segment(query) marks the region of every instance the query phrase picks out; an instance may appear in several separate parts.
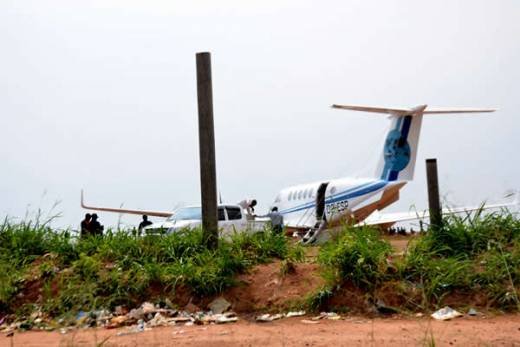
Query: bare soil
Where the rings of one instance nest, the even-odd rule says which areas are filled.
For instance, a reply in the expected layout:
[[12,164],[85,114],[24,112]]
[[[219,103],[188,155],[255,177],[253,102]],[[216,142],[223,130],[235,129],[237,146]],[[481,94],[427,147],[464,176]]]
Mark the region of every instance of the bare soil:
[[125,332],[124,328],[116,330],[96,329],[79,330],[62,334],[58,332],[35,332],[17,333],[11,337],[0,337],[0,346],[95,346],[99,344],[105,346],[171,346],[175,345],[190,346],[408,346],[520,346],[520,315],[505,315],[490,317],[470,317],[441,322],[425,318],[404,318],[400,317],[369,319],[361,317],[348,317],[344,320],[336,321],[320,321],[315,324],[304,323],[302,320],[310,317],[296,317],[268,323],[259,323],[243,319],[237,323],[226,325],[188,326],[162,327],[139,333],[117,336],[117,332]]
[[228,290],[223,296],[232,303],[232,309],[237,312],[278,311],[285,308],[289,308],[304,300],[306,296],[315,291],[325,284],[324,280],[319,274],[319,268],[318,264],[300,263],[291,264],[288,269],[281,261],[256,266],[249,272],[238,277],[238,285]]

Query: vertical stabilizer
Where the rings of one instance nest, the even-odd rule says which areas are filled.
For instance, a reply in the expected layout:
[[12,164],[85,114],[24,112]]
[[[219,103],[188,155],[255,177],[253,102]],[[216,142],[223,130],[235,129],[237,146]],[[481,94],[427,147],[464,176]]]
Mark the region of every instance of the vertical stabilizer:
[[380,157],[376,173],[376,177],[389,181],[409,181],[413,179],[418,147],[419,138],[422,120],[424,114],[442,114],[483,113],[494,112],[494,109],[468,108],[430,109],[426,110],[427,105],[418,106],[412,109],[354,105],[339,105],[335,104],[331,107],[338,109],[384,114],[390,115],[392,122],[389,130],[387,133],[382,153]]
[[406,115],[395,114],[391,116],[391,125],[387,134],[376,172],[376,177],[385,180],[392,181],[401,180],[408,181],[413,179],[418,147],[420,133],[423,115],[422,114],[426,106],[421,106],[413,110],[413,113]]

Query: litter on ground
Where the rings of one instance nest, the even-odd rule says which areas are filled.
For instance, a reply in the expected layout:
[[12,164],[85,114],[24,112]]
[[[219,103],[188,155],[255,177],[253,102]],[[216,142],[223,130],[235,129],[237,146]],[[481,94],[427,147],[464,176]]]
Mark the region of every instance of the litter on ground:
[[463,314],[453,309],[448,306],[438,310],[431,315],[434,319],[439,320],[448,320],[462,316],[463,316]]

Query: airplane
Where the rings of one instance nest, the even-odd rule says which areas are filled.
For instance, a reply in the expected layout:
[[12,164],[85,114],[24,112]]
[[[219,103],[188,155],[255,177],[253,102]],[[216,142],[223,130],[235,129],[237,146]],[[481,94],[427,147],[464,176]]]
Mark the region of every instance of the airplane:
[[[281,189],[270,208],[276,207],[283,216],[286,229],[303,235],[302,243],[315,243],[319,235],[324,235],[323,230],[329,230],[343,223],[349,223],[357,225],[376,225],[382,228],[387,228],[396,223],[415,219],[428,218],[428,212],[418,213],[413,211],[398,213],[386,214],[378,212],[399,200],[399,192],[408,182],[413,180],[422,121],[424,115],[432,115],[494,112],[494,109],[474,109],[468,108],[446,109],[435,109],[422,105],[412,108],[394,108],[335,104],[331,107],[336,109],[374,113],[388,116],[391,122],[385,137],[378,164],[373,177],[363,178],[346,177],[297,185]],[[82,196],[82,207],[97,210],[121,213],[142,214],[163,217],[171,217],[175,213],[167,212],[88,207],[84,205]],[[443,209],[442,214],[466,212],[482,209],[503,207],[514,205],[515,203],[508,203],[452,209]]]

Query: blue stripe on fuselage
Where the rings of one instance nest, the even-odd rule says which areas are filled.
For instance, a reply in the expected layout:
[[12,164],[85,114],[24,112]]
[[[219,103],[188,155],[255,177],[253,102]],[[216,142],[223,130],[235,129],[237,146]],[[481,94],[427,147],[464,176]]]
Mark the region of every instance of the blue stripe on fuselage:
[[[380,189],[387,185],[389,181],[379,180],[363,184],[359,186],[351,188],[333,195],[329,197],[325,200],[325,204],[337,202],[346,200],[361,196],[375,191]],[[308,203],[281,211],[279,212],[282,214],[287,214],[315,207],[315,201],[313,201]]]

